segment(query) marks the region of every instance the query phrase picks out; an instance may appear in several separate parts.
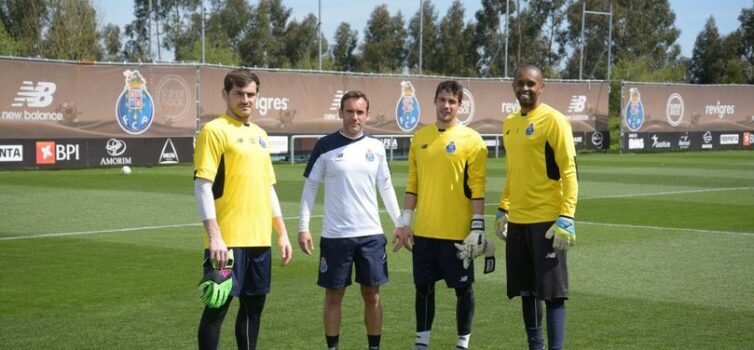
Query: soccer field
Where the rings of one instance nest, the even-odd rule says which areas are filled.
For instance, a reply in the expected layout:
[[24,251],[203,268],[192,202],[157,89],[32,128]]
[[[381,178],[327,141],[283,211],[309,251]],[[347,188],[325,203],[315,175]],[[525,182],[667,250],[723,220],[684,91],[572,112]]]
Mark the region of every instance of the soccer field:
[[[0,349],[196,349],[196,331],[202,308],[195,287],[201,275],[203,230],[196,215],[190,166],[135,168],[130,176],[119,175],[119,169],[36,171],[0,171]],[[566,348],[577,349],[741,349],[754,345],[754,152],[748,151],[633,155],[589,154],[579,156],[580,193],[576,221],[578,241],[569,254],[571,298],[567,304]],[[303,180],[303,165],[277,164],[277,189],[295,253],[289,267],[278,267],[279,251],[274,249],[273,283],[262,321],[259,349],[325,349],[321,312],[324,291],[315,285],[318,257],[303,255],[296,242],[298,206]],[[472,349],[522,349],[526,347],[519,301],[505,298],[504,243],[492,234],[494,214],[504,181],[504,159],[489,159],[486,201],[488,234],[497,243],[498,270],[485,276],[477,263],[476,310],[471,342]],[[405,251],[388,254],[390,282],[382,288],[384,319],[382,349],[412,349],[414,338],[414,299],[410,255]],[[346,350],[367,348],[359,288],[350,287],[344,300],[340,347]],[[455,295],[438,283],[436,314],[431,343],[434,349],[449,349],[455,345]],[[407,162],[393,162],[391,166],[400,204],[406,180]],[[235,349],[233,330],[236,301],[223,327],[222,349]],[[381,215],[387,233],[392,231],[387,214]],[[311,228],[319,228],[322,217],[314,217]],[[321,193],[314,214],[322,214]]]

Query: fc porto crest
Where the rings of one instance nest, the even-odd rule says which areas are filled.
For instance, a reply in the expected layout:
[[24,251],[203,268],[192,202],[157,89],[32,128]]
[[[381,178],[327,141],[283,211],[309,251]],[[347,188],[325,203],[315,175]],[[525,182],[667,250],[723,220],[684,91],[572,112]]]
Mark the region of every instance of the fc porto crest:
[[372,150],[370,149],[369,149],[366,154],[366,156],[365,156],[367,161],[370,162],[374,161],[375,157],[375,156]]
[[260,136],[259,135],[258,142],[259,144],[262,149],[265,149],[266,147],[266,143],[262,137]]
[[634,132],[639,130],[643,124],[645,115],[643,105],[640,98],[640,94],[638,88],[630,88],[630,98],[628,104],[626,105],[625,112],[626,124],[629,129]]
[[451,154],[455,153],[456,149],[457,149],[455,144],[454,141],[451,141],[446,147],[446,152],[449,154]]
[[147,90],[146,85],[146,79],[140,74],[138,70],[126,70],[123,74],[125,78],[125,86],[116,103],[116,115],[118,123],[125,132],[135,135],[145,132],[151,125],[154,119],[154,105],[152,97]]
[[420,116],[420,106],[418,101],[415,96],[415,89],[410,81],[401,81],[401,96],[397,102],[396,111],[396,121],[400,129],[405,132],[411,132],[418,125]]
[[530,123],[527,128],[526,127],[525,133],[527,136],[531,136],[533,135],[535,130],[534,128],[534,124],[532,123]]

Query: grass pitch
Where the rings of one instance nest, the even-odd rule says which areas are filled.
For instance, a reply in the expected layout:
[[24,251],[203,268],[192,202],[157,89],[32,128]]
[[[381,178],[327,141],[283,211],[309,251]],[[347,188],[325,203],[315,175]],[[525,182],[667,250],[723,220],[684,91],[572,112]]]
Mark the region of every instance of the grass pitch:
[[[192,190],[192,170],[190,166],[134,168],[131,176],[121,176],[117,169],[0,172],[0,265],[0,348],[5,349],[185,349],[196,348],[196,330],[202,308],[195,289],[201,273],[203,231],[197,217]],[[568,302],[566,346],[573,349],[735,349],[751,347],[754,337],[754,151],[626,155],[588,154],[579,157],[580,192],[576,222],[578,243],[568,254],[572,293]],[[315,284],[318,258],[305,256],[297,247],[295,232],[304,165],[280,164],[276,166],[278,192],[294,249],[294,259],[286,269],[274,264],[272,289],[263,316],[259,349],[300,349],[325,348],[320,309],[325,292]],[[476,311],[471,343],[474,349],[519,349],[526,348],[519,301],[505,298],[504,243],[497,238],[498,271],[485,276],[477,265]],[[382,288],[384,319],[382,349],[411,349],[414,336],[413,291],[410,254],[388,252],[390,282]],[[344,301],[341,349],[367,348],[359,289],[351,286]],[[438,283],[436,315],[431,343],[434,348],[452,348],[455,342],[454,293]],[[490,159],[488,166],[487,223],[489,235],[504,179],[504,159]],[[233,330],[235,301],[222,332],[222,349],[235,349]],[[400,203],[407,170],[405,161],[391,163]],[[320,217],[312,220],[313,231],[322,224]],[[322,213],[321,192],[315,214]]]

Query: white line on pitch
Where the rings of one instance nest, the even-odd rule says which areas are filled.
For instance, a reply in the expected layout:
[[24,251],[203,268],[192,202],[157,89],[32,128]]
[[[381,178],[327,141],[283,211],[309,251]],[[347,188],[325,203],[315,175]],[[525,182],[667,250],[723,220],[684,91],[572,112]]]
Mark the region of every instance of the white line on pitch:
[[[107,233],[112,233],[136,231],[156,229],[175,228],[195,226],[201,226],[200,222],[191,224],[182,224],[168,225],[150,226],[131,228],[84,231],[56,233],[48,233],[20,236],[0,237],[0,241],[18,240],[29,239],[55,237],[74,236]],[[621,198],[647,196],[655,196],[694,193],[712,192],[738,190],[747,190],[754,189],[754,187],[735,187],[733,188],[703,189],[697,190],[674,191],[619,195],[588,197],[579,198],[580,200]],[[737,235],[754,236],[754,233],[729,231],[722,231],[676,228],[669,228],[646,226],[638,226],[619,224],[611,224],[595,223],[576,221],[579,223],[620,227],[629,227],[653,229],[664,230],[676,230],[692,232],[730,234]],[[294,220],[300,217],[284,217],[284,220]],[[499,203],[486,203],[485,206],[497,206]],[[322,217],[322,215],[313,215],[310,217]],[[382,209],[380,212],[386,212]]]

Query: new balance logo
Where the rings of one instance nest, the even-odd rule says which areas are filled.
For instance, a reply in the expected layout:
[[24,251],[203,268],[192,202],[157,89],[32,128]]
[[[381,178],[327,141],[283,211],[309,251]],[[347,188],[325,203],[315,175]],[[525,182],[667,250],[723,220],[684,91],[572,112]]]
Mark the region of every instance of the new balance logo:
[[56,90],[56,84],[51,82],[37,82],[36,87],[32,81],[23,81],[15,98],[11,106],[16,107],[23,107],[25,103],[27,107],[31,107],[40,108],[49,106],[53,101],[53,94]]
[[579,113],[584,111],[587,98],[585,95],[573,95],[570,101],[570,103],[568,108],[567,113]]
[[336,92],[331,103],[330,107],[330,111],[338,111],[340,107],[340,101],[342,97],[345,93],[347,91],[341,90],[336,90]]
[[548,259],[553,259],[557,257],[557,253],[556,252],[552,252],[546,255],[547,260]]

